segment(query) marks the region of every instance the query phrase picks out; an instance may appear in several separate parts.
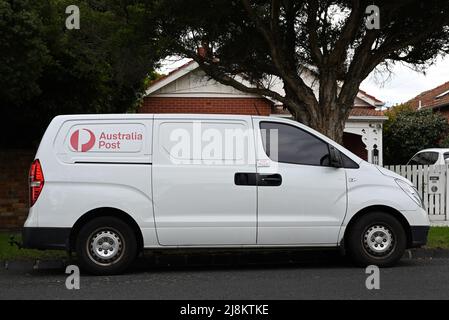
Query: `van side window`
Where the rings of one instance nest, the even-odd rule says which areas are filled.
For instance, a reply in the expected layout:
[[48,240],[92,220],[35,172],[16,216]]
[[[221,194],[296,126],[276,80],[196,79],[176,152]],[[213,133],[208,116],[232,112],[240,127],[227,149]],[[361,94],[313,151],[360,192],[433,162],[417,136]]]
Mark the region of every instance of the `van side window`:
[[409,165],[431,165],[436,163],[438,159],[438,153],[436,152],[422,152],[417,154],[409,161]]
[[[329,166],[329,151],[328,144],[315,136],[301,129],[291,125],[272,122],[261,122],[260,126],[264,148],[268,157],[274,161],[286,163],[321,166]],[[277,151],[277,160],[276,157],[276,149]]]
[[444,158],[444,160],[448,160],[449,158],[449,152],[448,154],[447,152],[443,154]]
[[342,160],[342,164],[344,168],[353,169],[358,169],[359,167],[359,165],[347,156],[345,154],[341,153],[340,152]]

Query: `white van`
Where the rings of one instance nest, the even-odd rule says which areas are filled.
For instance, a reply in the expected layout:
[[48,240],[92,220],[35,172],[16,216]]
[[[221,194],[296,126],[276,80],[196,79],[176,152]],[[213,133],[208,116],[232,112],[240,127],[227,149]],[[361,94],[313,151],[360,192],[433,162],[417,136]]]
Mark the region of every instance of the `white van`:
[[235,115],[160,114],[137,114],[111,115],[65,115],[54,118],[43,137],[30,171],[30,211],[23,230],[23,245],[28,248],[74,250],[83,269],[93,274],[111,274],[123,272],[143,249],[194,248],[332,247],[344,249],[358,265],[390,266],[399,260],[405,249],[426,244],[429,221],[418,192],[408,180],[392,172],[364,161],[325,136],[299,123],[285,119],[269,117]]

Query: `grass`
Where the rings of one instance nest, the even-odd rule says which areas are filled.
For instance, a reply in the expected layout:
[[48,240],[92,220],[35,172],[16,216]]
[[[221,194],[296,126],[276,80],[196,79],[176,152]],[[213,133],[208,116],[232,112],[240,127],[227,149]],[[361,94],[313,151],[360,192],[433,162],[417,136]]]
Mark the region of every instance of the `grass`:
[[426,246],[426,248],[440,248],[449,249],[449,227],[431,227],[429,233],[428,238],[428,242]]
[[20,233],[12,232],[0,232],[0,261],[15,260],[24,260],[47,259],[55,259],[67,257],[67,253],[65,251],[53,250],[40,250],[24,249],[20,249],[15,245],[12,246],[9,244],[10,236],[14,235],[16,241],[21,242],[21,237]]
[[[67,256],[66,251],[50,250],[42,250],[20,249],[16,246],[12,246],[9,244],[10,236],[13,234],[19,243],[21,239],[20,233],[8,232],[0,232],[0,261],[11,260],[50,259],[66,258]],[[449,249],[449,227],[431,227],[428,237],[428,242],[425,248],[438,248]]]

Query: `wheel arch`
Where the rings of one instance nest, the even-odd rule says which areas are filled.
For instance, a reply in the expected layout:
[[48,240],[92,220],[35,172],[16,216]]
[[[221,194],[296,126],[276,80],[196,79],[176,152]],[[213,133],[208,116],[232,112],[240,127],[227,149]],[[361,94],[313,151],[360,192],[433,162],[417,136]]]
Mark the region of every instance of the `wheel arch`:
[[117,218],[128,224],[132,229],[135,235],[136,235],[138,252],[143,250],[143,236],[140,228],[137,223],[132,216],[122,210],[116,208],[110,207],[100,207],[89,211],[84,214],[77,220],[72,228],[69,239],[69,248],[71,251],[74,250],[77,236],[82,227],[87,223],[95,218],[109,216]]
[[384,205],[373,205],[364,208],[358,211],[350,220],[346,226],[342,244],[345,248],[346,239],[353,224],[362,216],[371,212],[383,212],[391,215],[397,219],[401,224],[406,234],[407,240],[407,248],[412,245],[412,238],[411,229],[410,225],[404,215],[400,212],[394,208]]

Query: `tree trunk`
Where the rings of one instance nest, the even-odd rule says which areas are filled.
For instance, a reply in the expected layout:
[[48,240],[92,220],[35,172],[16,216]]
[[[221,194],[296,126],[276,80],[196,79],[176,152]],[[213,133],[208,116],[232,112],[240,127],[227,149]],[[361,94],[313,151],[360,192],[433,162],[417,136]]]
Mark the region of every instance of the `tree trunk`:
[[320,111],[320,117],[311,118],[306,123],[298,113],[294,118],[295,120],[302,123],[323,134],[341,145],[343,142],[343,135],[345,124],[345,119],[339,119],[338,114],[335,110],[332,114],[327,114],[323,115]]
[[[304,103],[299,102],[297,97],[289,96],[289,101],[294,101],[294,103],[285,105],[292,115],[293,119],[306,125],[314,129],[330,138],[340,144],[343,144],[343,133],[348,114],[351,106],[343,105],[337,101],[336,95],[332,93],[337,89],[331,85],[321,88],[321,98],[320,102],[316,101],[310,101],[306,107]],[[332,92],[327,92],[325,91],[334,91]]]

